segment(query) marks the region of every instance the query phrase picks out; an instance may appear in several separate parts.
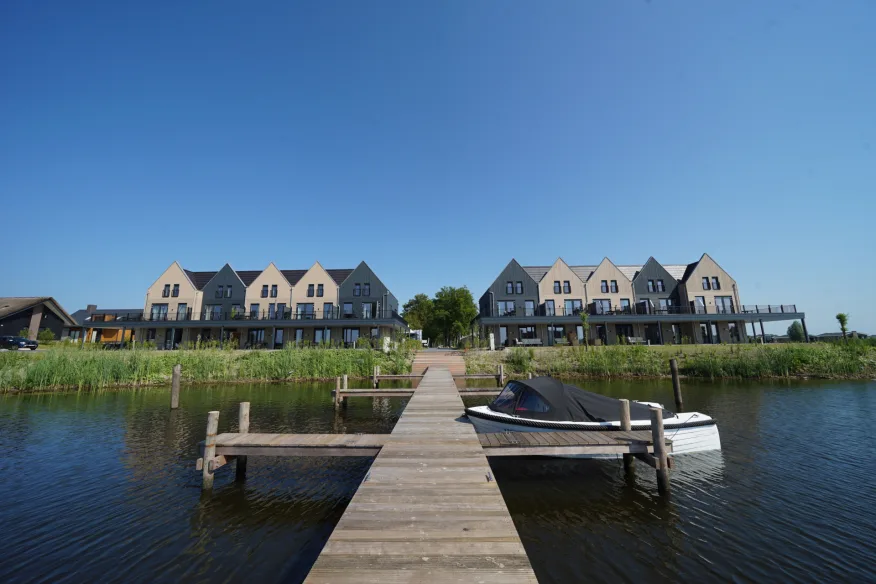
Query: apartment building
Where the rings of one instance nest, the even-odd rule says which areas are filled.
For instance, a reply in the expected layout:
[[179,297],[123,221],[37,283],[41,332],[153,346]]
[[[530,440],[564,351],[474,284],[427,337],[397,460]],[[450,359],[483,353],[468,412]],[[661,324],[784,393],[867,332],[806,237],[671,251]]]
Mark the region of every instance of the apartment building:
[[619,342],[657,344],[700,343],[739,343],[748,341],[747,325],[751,324],[751,334],[757,336],[757,323],[763,337],[763,321],[801,320],[805,330],[805,314],[797,311],[796,305],[741,305],[737,282],[706,253],[697,261],[687,264],[662,264],[652,257],[641,265],[615,265],[607,256],[597,265],[569,265],[560,257],[550,266],[522,266],[513,258],[480,298],[478,322],[483,334],[493,333],[497,345],[516,345],[533,346],[583,343],[585,334],[580,315],[586,312],[590,327],[589,340],[598,344],[615,344]]
[[[112,326],[134,331],[134,340],[154,342],[159,348],[169,349],[196,342],[218,341],[242,348],[280,348],[289,343],[354,346],[360,337],[376,338],[390,336],[394,330],[407,330],[407,325],[398,313],[398,300],[363,260],[355,269],[326,269],[317,262],[307,270],[282,270],[272,263],[262,270],[240,271],[227,264],[217,271],[190,271],[174,262],[147,288],[144,309],[136,312],[111,315]],[[89,328],[101,327],[100,322],[90,322]]]

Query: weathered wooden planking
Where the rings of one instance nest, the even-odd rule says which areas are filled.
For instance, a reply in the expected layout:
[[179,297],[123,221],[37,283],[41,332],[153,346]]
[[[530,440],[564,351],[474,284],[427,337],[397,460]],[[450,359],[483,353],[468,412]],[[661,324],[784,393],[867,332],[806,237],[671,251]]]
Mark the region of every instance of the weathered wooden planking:
[[441,359],[456,361],[453,367],[459,369],[461,357],[431,352],[426,374],[353,498],[307,578],[308,583],[358,583],[533,582],[537,581],[508,511],[490,471],[481,443],[472,426],[460,418],[464,409],[450,371],[441,367]]
[[249,433],[245,434],[225,433],[216,436],[216,455],[232,456],[376,456],[389,435],[385,434],[275,434]]
[[[648,454],[654,451],[650,431],[620,432],[574,431],[550,432],[503,432],[479,434],[478,438],[484,451],[487,456],[570,456],[636,454]],[[672,452],[672,440],[665,440],[667,452]]]

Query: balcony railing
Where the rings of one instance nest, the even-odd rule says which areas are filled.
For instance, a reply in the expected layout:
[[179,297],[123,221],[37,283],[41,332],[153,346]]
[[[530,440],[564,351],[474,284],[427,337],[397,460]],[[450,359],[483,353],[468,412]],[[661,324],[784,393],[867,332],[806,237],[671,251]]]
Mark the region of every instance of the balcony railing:
[[103,321],[120,322],[168,322],[213,321],[297,321],[344,320],[352,319],[365,320],[395,320],[405,325],[404,319],[394,310],[364,311],[359,308],[346,312],[341,306],[330,310],[318,310],[308,311],[288,309],[281,311],[262,310],[254,311],[240,309],[229,311],[205,310],[195,315],[191,309],[183,311],[164,311],[158,312],[105,314],[101,315]]
[[694,315],[698,314],[707,315],[734,314],[793,314],[797,313],[796,305],[745,305],[741,307],[725,305],[686,305],[654,306],[643,301],[634,305],[624,306],[608,306],[597,303],[592,303],[584,307],[568,309],[564,306],[550,308],[543,305],[533,308],[517,308],[513,310],[496,311],[494,315],[481,315],[511,318],[537,317],[542,318],[575,316],[579,317],[582,312],[596,316],[637,315]]

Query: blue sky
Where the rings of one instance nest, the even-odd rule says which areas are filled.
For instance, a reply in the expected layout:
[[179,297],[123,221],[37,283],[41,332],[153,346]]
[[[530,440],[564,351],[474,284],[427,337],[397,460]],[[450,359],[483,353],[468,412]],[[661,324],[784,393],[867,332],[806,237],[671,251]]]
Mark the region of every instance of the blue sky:
[[852,328],[876,334],[874,215],[876,211],[876,4],[867,0],[709,3],[672,1],[442,2],[238,2],[8,2],[0,3],[0,191],[5,245],[0,253],[1,295],[54,295],[71,312],[91,302],[105,307],[141,307],[146,287],[175,259],[190,269],[262,269],[272,260],[282,268],[349,267],[365,259],[403,302],[417,292],[432,293],[443,285],[468,285],[477,298],[513,256],[523,264],[596,263],[606,255],[617,263],[694,261],[706,251],[737,279],[743,304],[795,304],[807,312],[810,333],[835,329],[834,313],[850,312]]

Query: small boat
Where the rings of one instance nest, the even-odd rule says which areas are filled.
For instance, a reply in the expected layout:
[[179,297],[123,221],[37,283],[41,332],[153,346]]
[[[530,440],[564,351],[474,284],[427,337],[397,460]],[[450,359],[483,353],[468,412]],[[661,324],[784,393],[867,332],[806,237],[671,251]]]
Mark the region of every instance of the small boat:
[[[515,431],[521,432],[574,431],[620,431],[620,400],[583,390],[550,377],[538,377],[531,379],[510,381],[490,405],[466,408],[466,413],[478,433]],[[716,421],[709,416],[698,412],[675,413],[663,409],[664,436],[673,441],[673,455],[722,449]],[[663,406],[657,403],[630,401],[631,430],[651,430],[650,406]]]

